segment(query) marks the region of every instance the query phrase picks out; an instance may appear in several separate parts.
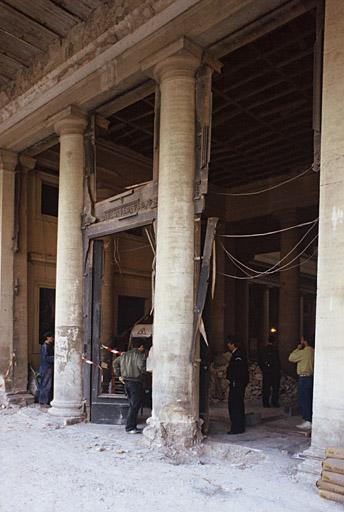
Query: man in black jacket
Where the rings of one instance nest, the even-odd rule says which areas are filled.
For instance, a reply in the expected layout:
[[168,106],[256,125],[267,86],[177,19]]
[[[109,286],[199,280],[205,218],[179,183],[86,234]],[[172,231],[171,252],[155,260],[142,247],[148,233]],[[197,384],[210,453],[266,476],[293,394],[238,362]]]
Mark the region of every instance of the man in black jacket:
[[229,381],[229,388],[228,407],[231,424],[231,429],[227,434],[239,434],[245,432],[245,408],[244,404],[245,394],[245,390],[249,380],[248,367],[246,355],[239,347],[239,343],[235,340],[230,339],[227,343],[227,346],[232,355],[232,356],[227,369],[227,378]]
[[259,365],[263,375],[262,390],[263,407],[270,407],[270,397],[272,407],[279,407],[279,396],[281,372],[281,368],[278,350],[275,338],[271,335],[266,346],[264,346],[259,355]]

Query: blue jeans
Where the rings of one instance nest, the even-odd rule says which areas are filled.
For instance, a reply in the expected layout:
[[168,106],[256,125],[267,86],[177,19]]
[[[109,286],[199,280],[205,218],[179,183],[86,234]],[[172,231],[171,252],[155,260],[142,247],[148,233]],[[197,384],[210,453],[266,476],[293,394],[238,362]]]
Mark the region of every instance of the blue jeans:
[[300,375],[298,382],[298,394],[299,406],[301,410],[303,419],[306,421],[312,421],[312,413],[313,391],[313,376],[307,377],[301,377]]

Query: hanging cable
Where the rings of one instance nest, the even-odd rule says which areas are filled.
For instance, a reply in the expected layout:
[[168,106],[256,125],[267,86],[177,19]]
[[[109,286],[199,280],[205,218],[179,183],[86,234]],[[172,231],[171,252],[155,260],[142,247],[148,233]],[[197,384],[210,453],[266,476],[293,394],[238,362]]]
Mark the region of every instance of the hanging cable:
[[[235,266],[241,270],[244,273],[249,276],[250,274],[248,273],[239,266],[240,265],[246,269],[253,273],[260,274],[260,272],[250,267],[249,267],[239,260],[225,248],[222,242],[221,241],[221,245],[225,253]],[[311,226],[302,237],[288,253],[274,265],[272,266],[270,270],[272,270],[282,263],[284,260],[288,258],[303,241],[308,235],[315,226],[316,225],[316,221],[314,221],[314,222]]]
[[307,245],[301,252],[286,264],[278,268],[272,269],[272,268],[276,267],[276,264],[271,268],[252,276],[253,275],[239,276],[233,275],[219,272],[219,274],[228,277],[239,280],[251,280],[259,278],[266,275],[270,275],[279,272],[284,269],[288,270],[295,267],[290,266],[290,263],[292,263],[296,260],[307,250],[309,246],[313,244],[318,237],[318,233]]
[[238,193],[230,193],[224,192],[210,191],[208,192],[217,195],[227,196],[234,197],[239,197],[256,195],[270,191],[280,187],[293,181],[303,176],[310,171],[313,170],[312,166],[306,169],[299,174],[269,187],[255,191]]
[[266,236],[274,234],[276,234],[294,229],[305,226],[315,223],[320,219],[316,218],[311,221],[306,222],[280,229],[268,232],[261,233],[245,234],[222,234],[218,235],[219,237],[230,238],[246,238],[255,237]]

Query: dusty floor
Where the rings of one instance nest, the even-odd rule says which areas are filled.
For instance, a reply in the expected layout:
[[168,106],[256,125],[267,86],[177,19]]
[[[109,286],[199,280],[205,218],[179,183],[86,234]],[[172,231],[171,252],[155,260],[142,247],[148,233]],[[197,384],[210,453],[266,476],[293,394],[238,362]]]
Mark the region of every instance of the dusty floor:
[[301,480],[296,474],[298,459],[292,456],[308,444],[306,438],[285,431],[285,421],[281,419],[251,428],[231,445],[232,438],[222,432],[227,428],[221,409],[211,429],[212,433],[204,443],[204,453],[200,461],[187,465],[172,465],[161,456],[143,447],[142,436],[129,436],[118,426],[83,424],[65,427],[57,426],[46,412],[41,412],[36,405],[28,408],[0,410],[0,457],[1,463],[0,512],[67,512],[140,511],[187,512],[191,510],[205,512],[246,512],[251,509],[260,512],[332,512],[342,510],[339,505],[319,499],[315,488]]

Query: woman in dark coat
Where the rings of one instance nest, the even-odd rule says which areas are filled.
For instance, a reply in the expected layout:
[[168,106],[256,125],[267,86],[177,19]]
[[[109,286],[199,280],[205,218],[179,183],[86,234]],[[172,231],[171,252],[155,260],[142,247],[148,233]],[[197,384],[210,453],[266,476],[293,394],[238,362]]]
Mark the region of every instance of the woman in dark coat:
[[48,406],[53,396],[53,380],[54,358],[54,338],[53,333],[49,332],[44,335],[44,340],[41,346],[40,357],[40,366],[39,371],[40,379],[39,402],[42,406]]

